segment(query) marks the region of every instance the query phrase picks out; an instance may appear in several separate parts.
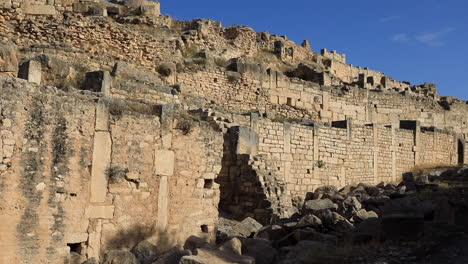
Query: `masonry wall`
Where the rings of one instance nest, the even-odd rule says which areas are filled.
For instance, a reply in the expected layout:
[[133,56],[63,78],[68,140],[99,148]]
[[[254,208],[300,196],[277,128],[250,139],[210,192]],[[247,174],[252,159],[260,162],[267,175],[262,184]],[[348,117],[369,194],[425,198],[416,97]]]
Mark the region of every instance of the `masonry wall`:
[[[99,258],[104,251],[110,249],[130,249],[142,240],[149,239],[163,249],[182,243],[191,235],[205,236],[213,240],[217,223],[219,196],[219,186],[214,182],[221,168],[223,136],[209,127],[195,126],[190,136],[173,129],[176,124],[170,106],[161,106],[164,114],[133,112],[123,104],[122,112],[110,112],[112,99],[96,97],[96,94],[83,95],[73,92],[65,92],[32,84],[21,80],[0,78],[1,103],[0,108],[0,218],[2,222],[0,242],[1,247],[0,260],[6,263],[36,263],[41,260],[50,263],[65,263],[71,248],[75,248],[82,255],[82,259],[93,257]],[[187,151],[187,144],[192,147]]]
[[258,153],[265,156],[271,163],[271,167],[275,172],[275,176],[287,183],[287,191],[293,196],[302,196],[319,186],[328,185],[343,186],[350,184],[362,182],[372,184],[377,184],[381,182],[396,182],[400,180],[403,173],[410,171],[415,165],[440,163],[455,165],[458,161],[457,147],[452,134],[438,130],[431,132],[425,128],[403,129],[394,124],[386,126],[374,124],[364,126],[347,123],[343,121],[335,127],[319,126],[311,126],[274,122],[262,119],[258,124],[259,146]]

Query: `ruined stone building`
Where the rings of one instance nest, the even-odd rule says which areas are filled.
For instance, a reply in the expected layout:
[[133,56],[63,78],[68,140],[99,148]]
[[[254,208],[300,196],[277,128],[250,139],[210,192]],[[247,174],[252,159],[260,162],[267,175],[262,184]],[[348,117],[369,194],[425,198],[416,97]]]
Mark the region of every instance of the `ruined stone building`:
[[468,162],[468,152],[465,146],[468,135],[468,103],[458,98],[439,96],[434,84],[415,85],[394,79],[380,72],[347,64],[346,55],[324,49],[319,53],[312,51],[308,40],[299,46],[286,38],[241,26],[223,27],[219,22],[208,20],[178,21],[167,15],[161,15],[158,1],[133,8],[98,0],[0,0],[0,263],[63,263],[71,251],[81,254],[84,260],[91,257],[100,258],[105,248],[130,248],[141,239],[151,238],[163,248],[182,243],[192,234],[214,238],[220,209],[240,218],[250,216],[263,223],[269,223],[293,213],[291,198],[304,196],[320,185],[342,186],[358,182],[374,183],[399,181],[402,174],[418,164],[427,163],[455,164]]

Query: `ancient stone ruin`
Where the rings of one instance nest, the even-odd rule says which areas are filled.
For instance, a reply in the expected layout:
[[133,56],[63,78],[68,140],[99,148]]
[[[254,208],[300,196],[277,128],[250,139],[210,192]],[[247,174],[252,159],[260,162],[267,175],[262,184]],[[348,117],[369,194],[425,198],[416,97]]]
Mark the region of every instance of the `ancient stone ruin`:
[[[461,165],[468,163],[468,103],[460,99],[439,95],[434,84],[415,85],[394,79],[380,72],[347,64],[346,55],[324,49],[314,53],[308,40],[298,45],[288,39],[242,26],[223,27],[220,22],[203,19],[182,21],[161,14],[159,1],[47,0],[0,0],[0,263],[303,263],[298,252],[337,246],[337,236],[356,229],[358,224],[368,219],[381,219],[382,237],[419,236],[429,213],[450,212],[434,218],[458,226],[467,219],[465,197],[435,203],[432,199],[394,201],[435,185],[465,186],[468,170]],[[425,174],[418,178],[407,173],[422,164],[437,164],[450,171]],[[354,233],[354,241],[371,240],[375,232]],[[400,235],[398,221],[409,221],[410,231]],[[422,201],[431,201],[422,211],[416,211]]]

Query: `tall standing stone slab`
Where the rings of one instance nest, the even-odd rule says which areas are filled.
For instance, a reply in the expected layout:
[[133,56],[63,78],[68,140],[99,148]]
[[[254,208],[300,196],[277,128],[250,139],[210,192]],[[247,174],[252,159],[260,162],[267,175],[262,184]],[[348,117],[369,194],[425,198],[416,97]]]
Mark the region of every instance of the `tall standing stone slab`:
[[96,117],[95,130],[98,131],[109,131],[109,110],[108,101],[105,99],[99,99],[96,109]]
[[95,132],[93,152],[93,157],[91,177],[91,203],[100,203],[104,202],[106,197],[107,191],[107,186],[108,182],[106,172],[110,165],[111,161],[111,143],[112,145],[110,134],[109,132],[99,131]]
[[172,176],[174,172],[174,152],[169,150],[156,150],[155,156],[155,160],[154,164],[155,168],[155,173],[156,175],[167,176]]
[[156,230],[163,231],[167,228],[168,220],[169,208],[168,210],[169,202],[169,195],[168,180],[168,176],[161,176],[160,181],[158,193],[158,207],[157,212],[156,227],[155,225]]

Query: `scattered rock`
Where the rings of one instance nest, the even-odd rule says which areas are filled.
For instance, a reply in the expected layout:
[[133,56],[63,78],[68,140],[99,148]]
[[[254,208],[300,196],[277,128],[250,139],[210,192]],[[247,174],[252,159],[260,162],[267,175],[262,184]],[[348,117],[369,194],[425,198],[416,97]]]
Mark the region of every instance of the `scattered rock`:
[[242,245],[241,241],[237,238],[234,238],[224,243],[220,248],[220,250],[228,251],[228,252],[239,255],[242,255]]
[[151,264],[157,258],[158,254],[157,247],[146,240],[141,242],[132,249],[131,251],[137,258],[141,264]]
[[334,211],[339,207],[335,204],[329,199],[322,199],[320,200],[309,200],[305,202],[303,207],[302,210],[302,214],[304,215],[309,214],[313,214],[326,209]]
[[128,251],[114,250],[108,250],[104,255],[103,262],[101,263],[106,264],[139,264],[139,262],[135,255]]

